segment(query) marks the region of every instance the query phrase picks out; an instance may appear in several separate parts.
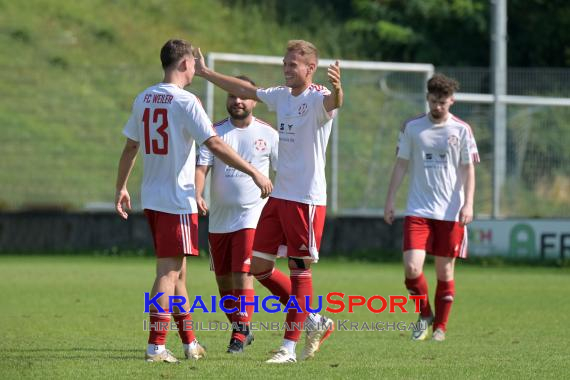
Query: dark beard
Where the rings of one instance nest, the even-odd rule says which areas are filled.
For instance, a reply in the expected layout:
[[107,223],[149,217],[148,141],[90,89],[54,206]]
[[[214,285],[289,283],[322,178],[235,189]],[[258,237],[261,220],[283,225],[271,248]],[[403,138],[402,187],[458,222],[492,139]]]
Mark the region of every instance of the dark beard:
[[433,112],[431,112],[429,113],[431,117],[434,121],[441,122],[443,119],[443,115],[441,113],[437,115],[440,115],[436,117]]
[[227,110],[230,115],[232,119],[239,120],[243,120],[247,118],[251,113],[244,110],[243,109],[243,113],[237,114],[236,113],[232,111],[232,109],[228,107]]

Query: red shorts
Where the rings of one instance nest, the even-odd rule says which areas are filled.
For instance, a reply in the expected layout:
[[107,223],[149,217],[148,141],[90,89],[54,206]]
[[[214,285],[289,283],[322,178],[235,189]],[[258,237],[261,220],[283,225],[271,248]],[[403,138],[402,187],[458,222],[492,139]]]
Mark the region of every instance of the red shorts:
[[253,250],[276,256],[280,245],[287,245],[287,257],[312,258],[314,262],[317,262],[324,225],[326,212],[326,206],[318,206],[280,199],[270,197],[262,211],[255,235]]
[[249,273],[251,262],[252,248],[256,229],[242,229],[237,231],[228,233],[209,233],[210,257],[210,269],[215,272],[216,276],[220,276],[228,274],[232,272],[238,272]]
[[185,255],[190,256],[198,256],[198,217],[196,213],[190,214],[173,214],[147,209],[144,212],[151,229],[155,251],[155,255],[159,258],[173,257]]
[[428,254],[436,256],[467,258],[467,238],[466,227],[455,221],[444,221],[412,216],[406,216],[404,222],[404,227],[403,250],[407,251],[412,249],[425,250]]

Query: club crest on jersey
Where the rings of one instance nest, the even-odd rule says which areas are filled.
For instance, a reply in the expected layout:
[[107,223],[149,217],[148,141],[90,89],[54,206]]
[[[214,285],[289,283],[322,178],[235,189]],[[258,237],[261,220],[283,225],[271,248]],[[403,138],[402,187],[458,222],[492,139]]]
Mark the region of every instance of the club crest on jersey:
[[308,105],[305,103],[304,103],[300,105],[298,109],[298,115],[301,116],[302,116],[307,113],[308,109]]
[[459,141],[458,137],[454,135],[452,135],[448,137],[448,143],[449,145],[454,147],[458,145]]
[[258,151],[265,151],[267,147],[267,144],[265,140],[261,139],[258,139],[254,141],[254,143],[255,149]]

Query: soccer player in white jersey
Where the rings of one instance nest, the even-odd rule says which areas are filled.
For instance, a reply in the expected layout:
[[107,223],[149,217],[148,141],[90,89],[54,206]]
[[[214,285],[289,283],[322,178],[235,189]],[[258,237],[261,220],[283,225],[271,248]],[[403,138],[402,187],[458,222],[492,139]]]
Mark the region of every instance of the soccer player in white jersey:
[[[187,358],[200,359],[205,355],[205,351],[196,340],[193,332],[188,326],[191,319],[186,284],[186,256],[198,255],[197,230],[197,207],[195,199],[194,173],[195,167],[195,141],[205,145],[216,155],[233,167],[250,175],[261,190],[261,196],[266,197],[272,190],[271,181],[243,159],[217,136],[197,97],[182,89],[191,83],[195,72],[195,61],[191,44],[182,40],[168,40],[162,48],[160,54],[164,75],[163,82],[150,87],[139,94],[134,101],[131,115],[123,131],[127,139],[120,159],[116,184],[115,208],[121,218],[128,219],[127,209],[131,208],[130,196],[127,189],[127,181],[134,164],[139,147],[143,158],[143,176],[141,194],[141,203],[150,226],[157,258],[156,275],[150,298],[154,298],[159,292],[165,293],[157,300],[164,313],[152,303],[150,309],[150,330],[146,358],[149,362],[178,362],[165,346],[167,330],[163,327],[169,324],[171,312],[177,325]],[[169,296],[184,296],[187,301],[183,307],[168,311]]]
[[[209,210],[209,238],[211,261],[211,268],[214,272],[221,297],[231,295],[237,298],[236,303],[226,302],[225,306],[229,309],[236,308],[237,312],[225,314],[234,327],[227,352],[235,354],[243,352],[244,348],[253,341],[253,335],[249,327],[253,311],[254,292],[252,275],[250,269],[255,231],[261,212],[267,200],[260,197],[260,192],[250,177],[238,172],[213,155],[206,146],[201,146],[196,171],[196,197],[199,210],[204,216]],[[252,111],[257,102],[250,99],[243,99],[228,93],[226,107],[230,116],[214,125],[217,134],[243,158],[265,175],[269,175],[270,165],[276,170],[279,135],[268,123],[254,117]],[[210,211],[202,196],[206,177],[211,167],[212,173],[210,186],[211,202]],[[241,311],[241,297],[249,304]],[[256,84],[245,76],[238,76],[237,78]]]
[[[441,74],[436,74],[427,83],[429,112],[406,122],[401,129],[397,151],[397,158],[392,174],[385,205],[384,218],[389,225],[394,222],[394,206],[396,193],[409,167],[410,181],[406,214],[404,223],[403,256],[405,271],[405,284],[409,292],[415,295],[426,295],[426,301],[421,303],[418,328],[412,333],[412,339],[418,341],[425,340],[429,333],[429,326],[433,324],[432,341],[444,341],[446,326],[455,294],[454,273],[455,258],[467,258],[467,238],[466,225],[473,220],[473,203],[475,187],[475,176],[474,163],[479,162],[477,146],[470,126],[449,112],[459,83]],[[426,252],[434,256],[437,281],[435,296],[435,316],[431,310],[428,299],[428,287],[423,271]]]
[[[269,109],[277,113],[277,127],[279,135],[279,157],[274,191],[262,212],[255,235],[251,271],[256,278],[285,304],[291,296],[295,296],[300,309],[290,308],[286,318],[287,328],[282,345],[267,363],[285,363],[296,362],[295,346],[302,332],[296,327],[304,323],[307,333],[305,346],[300,359],[312,358],[322,342],[332,331],[334,324],[332,320],[318,314],[309,314],[306,309],[306,299],[312,299],[312,283],[311,264],[318,261],[318,255],[325,218],[326,198],[326,184],[325,173],[326,149],[336,109],[342,105],[343,95],[338,61],[328,67],[328,78],[332,86],[332,92],[322,86],[313,84],[312,80],[318,64],[318,52],[313,44],[300,40],[288,41],[287,49],[283,62],[285,86],[262,89],[241,80],[215,72],[206,67],[200,49],[196,50],[197,60],[196,73],[230,93],[242,98],[252,99],[266,103]],[[275,262],[280,246],[285,247],[289,261],[290,279],[275,268]]]

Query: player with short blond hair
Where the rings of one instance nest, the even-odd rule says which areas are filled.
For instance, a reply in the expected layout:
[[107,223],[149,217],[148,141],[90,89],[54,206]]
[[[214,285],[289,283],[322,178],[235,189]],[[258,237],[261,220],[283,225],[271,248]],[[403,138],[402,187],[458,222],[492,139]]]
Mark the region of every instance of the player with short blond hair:
[[[141,203],[151,229],[157,261],[155,279],[151,294],[151,299],[159,292],[165,293],[157,300],[164,312],[152,305],[150,309],[150,332],[145,359],[150,362],[175,362],[179,361],[165,347],[167,331],[163,326],[169,322],[171,313],[177,323],[186,358],[199,359],[205,356],[205,349],[196,341],[193,330],[186,327],[191,319],[186,284],[186,256],[198,255],[197,207],[195,199],[194,173],[195,167],[195,141],[206,145],[211,152],[233,167],[251,176],[256,185],[261,189],[261,196],[266,197],[272,190],[271,181],[243,159],[217,136],[198,98],[183,88],[191,83],[195,73],[195,61],[191,44],[182,40],[168,40],[162,48],[160,56],[164,73],[163,81],[146,89],[137,96],[133,104],[131,115],[122,132],[127,138],[119,163],[116,186],[115,209],[124,220],[128,218],[127,209],[132,208],[127,183],[139,149],[143,157],[143,176],[141,190]],[[186,300],[184,307],[168,310],[169,296],[183,296]]]
[[319,54],[317,48],[311,43],[307,41],[301,40],[290,40],[287,44],[286,52],[294,52],[300,55],[309,59],[316,64],[318,63]]
[[[475,174],[474,163],[479,162],[477,146],[470,126],[449,111],[454,102],[454,93],[459,88],[456,81],[441,74],[435,74],[427,83],[429,112],[405,122],[400,132],[397,153],[397,159],[392,173],[384,210],[384,219],[389,224],[393,224],[395,196],[408,168],[410,168],[410,181],[406,214],[404,223],[403,252],[406,288],[413,295],[426,295],[426,300],[421,302],[418,328],[412,334],[412,340],[424,341],[428,335],[428,327],[433,324],[432,341],[444,341],[448,319],[455,294],[454,270],[455,258],[467,258],[467,240],[466,225],[473,220],[473,202],[475,187]],[[426,253],[435,256],[437,283],[435,298],[435,316],[427,298],[428,287],[423,270]]]
[[[198,48],[196,73],[230,93],[240,97],[262,101],[277,114],[277,127],[279,134],[279,157],[274,191],[262,212],[255,235],[251,273],[286,305],[290,295],[295,296],[300,308],[300,313],[294,307],[288,310],[286,321],[291,328],[286,331],[282,345],[268,363],[287,363],[296,362],[295,346],[301,335],[301,330],[294,327],[304,323],[307,333],[302,359],[312,358],[322,343],[330,334],[334,325],[332,320],[318,314],[309,314],[305,307],[305,300],[313,297],[311,264],[318,261],[326,209],[326,180],[325,175],[326,149],[336,109],[342,106],[343,94],[338,61],[328,67],[328,78],[332,86],[332,92],[322,86],[313,84],[313,78],[318,62],[318,52],[313,45],[305,41],[289,41],[283,61],[283,72],[286,85],[262,89],[241,80],[218,73],[206,67],[203,57]],[[290,278],[275,268],[275,261],[280,247],[285,248],[289,260]]]

